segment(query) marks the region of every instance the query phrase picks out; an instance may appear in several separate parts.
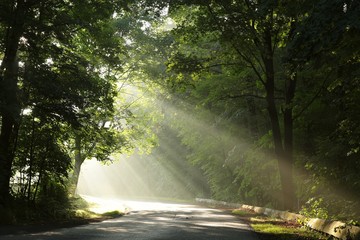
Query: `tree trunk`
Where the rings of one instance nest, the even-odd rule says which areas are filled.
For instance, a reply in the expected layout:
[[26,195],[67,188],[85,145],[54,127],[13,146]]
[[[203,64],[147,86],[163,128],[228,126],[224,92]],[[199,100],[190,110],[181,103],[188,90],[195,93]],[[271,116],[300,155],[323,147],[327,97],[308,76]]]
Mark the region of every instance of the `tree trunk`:
[[[296,87],[296,75],[292,77],[290,75],[286,81],[285,91],[286,90],[285,98],[284,119],[284,159],[286,160],[283,165],[284,169],[284,174],[289,175],[285,177],[288,182],[283,190],[289,203],[286,209],[292,210],[296,209],[296,203],[295,188],[293,180],[293,120],[293,107],[292,105]],[[292,72],[289,73],[292,74]]]
[[[283,139],[278,114],[278,109],[276,108],[275,93],[275,83],[274,64],[271,34],[269,30],[264,36],[265,47],[263,55],[263,59],[266,73],[266,83],[265,83],[267,107],[271,123],[275,152],[278,162],[280,176],[282,195],[281,207],[285,210],[294,210],[294,200],[295,192],[293,184],[292,163],[293,156],[292,155],[292,138],[293,134],[292,129],[292,109],[289,103],[285,109],[284,120],[285,125],[284,132],[284,146],[283,143]],[[289,91],[285,94],[289,95],[288,101],[291,103],[293,94],[291,98],[290,84],[289,87]],[[295,91],[295,85],[291,85]]]
[[5,51],[3,60],[0,67],[1,101],[2,105],[1,110],[1,121],[0,144],[0,203],[6,203],[9,196],[9,187],[11,175],[11,171],[14,154],[13,153],[13,139],[15,139],[14,132],[14,127],[20,114],[20,109],[17,97],[18,87],[17,85],[18,73],[17,52],[20,39],[23,33],[24,17],[26,10],[24,1],[17,1],[12,13],[12,19],[9,26],[7,28],[5,40]]
[[[81,146],[82,136],[79,134],[75,133],[75,159],[74,170],[72,180],[73,185],[74,183],[74,194],[76,193],[76,189],[77,187],[82,164],[87,157],[92,155],[92,153],[98,143],[94,139],[92,143],[86,151],[85,150],[84,146]],[[101,127],[104,127],[105,123],[104,121]]]
[[82,164],[85,159],[82,155],[81,152],[81,136],[77,134],[75,137],[75,159],[74,170],[73,174],[72,181],[74,185],[74,194],[76,193],[76,189],[77,187]]
[[35,120],[33,117],[32,124],[32,128],[30,145],[29,163],[28,176],[28,184],[27,197],[29,203],[31,198],[32,182],[32,172],[34,159],[35,143]]
[[259,129],[258,126],[257,115],[256,108],[256,104],[254,99],[250,97],[245,99],[249,113],[249,117],[247,120],[247,122],[248,128],[253,139],[258,139],[260,135]]

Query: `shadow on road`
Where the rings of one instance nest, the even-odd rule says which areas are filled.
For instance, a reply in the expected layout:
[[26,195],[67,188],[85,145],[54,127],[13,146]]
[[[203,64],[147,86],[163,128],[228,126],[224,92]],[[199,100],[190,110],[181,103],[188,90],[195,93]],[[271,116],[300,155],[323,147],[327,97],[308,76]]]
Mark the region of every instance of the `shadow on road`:
[[44,239],[55,239],[59,240],[72,239],[84,239],[88,240],[103,239],[134,239],[138,240],[153,239],[159,240],[164,239],[180,240],[203,239],[209,240],[213,239],[230,240],[240,239],[249,240],[253,240],[257,239],[255,234],[248,225],[236,217],[222,210],[205,208],[192,205],[169,204],[153,203],[147,203],[141,207],[135,207],[137,203],[128,207],[133,210],[127,215],[122,217],[104,220],[105,221],[73,221],[54,224],[0,227],[1,239],[7,240]]

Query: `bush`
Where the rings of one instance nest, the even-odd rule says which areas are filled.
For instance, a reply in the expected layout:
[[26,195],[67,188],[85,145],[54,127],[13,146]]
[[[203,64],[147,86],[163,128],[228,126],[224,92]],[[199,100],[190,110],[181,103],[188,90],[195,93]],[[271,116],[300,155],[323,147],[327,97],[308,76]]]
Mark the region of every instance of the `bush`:
[[41,185],[41,189],[39,193],[36,201],[36,205],[41,216],[52,219],[67,219],[71,217],[71,203],[69,199],[68,189],[66,185],[52,180],[46,182]]
[[12,210],[12,209],[7,208],[2,205],[0,205],[0,225],[5,224],[11,224],[16,222],[16,219]]
[[300,212],[300,214],[301,214],[306,217],[313,218],[328,219],[329,216],[328,211],[324,205],[323,203],[323,199],[321,198],[310,198],[302,208]]

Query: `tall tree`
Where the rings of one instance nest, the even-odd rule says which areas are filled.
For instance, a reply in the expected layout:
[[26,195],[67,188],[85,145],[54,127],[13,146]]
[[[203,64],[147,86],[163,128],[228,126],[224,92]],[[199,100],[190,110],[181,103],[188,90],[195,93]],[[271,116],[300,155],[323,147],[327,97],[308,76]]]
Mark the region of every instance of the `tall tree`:
[[[283,60],[285,48],[292,40],[294,36],[294,28],[298,20],[287,11],[290,5],[284,3],[268,1],[255,2],[251,1],[237,2],[209,1],[197,6],[190,6],[193,16],[185,15],[177,30],[186,42],[193,37],[193,43],[202,36],[209,35],[213,42],[219,42],[218,52],[224,52],[233,58],[225,59],[225,62],[216,63],[220,59],[212,58],[212,63],[206,65],[230,66],[238,68],[240,72],[246,73],[250,81],[240,78],[236,84],[240,86],[246,86],[245,82],[257,87],[248,87],[241,89],[239,93],[231,94],[232,99],[242,96],[254,96],[258,98],[263,98],[266,102],[273,140],[275,153],[278,163],[283,195],[283,209],[294,209],[295,199],[295,192],[292,173],[293,161],[293,99],[295,94],[297,66]],[[207,59],[195,55],[193,61],[185,60],[188,69],[203,68]],[[188,49],[183,58],[191,60],[192,54]],[[178,63],[184,65],[184,61],[175,58]],[[299,7],[296,3],[291,7]],[[251,69],[251,75],[246,69]],[[184,21],[184,19],[191,19],[191,21]],[[173,4],[173,9],[177,8]],[[187,10],[182,10],[183,14]]]
[[[344,37],[352,44],[356,37],[358,22],[354,17],[358,11],[358,4],[352,1],[322,1],[315,4],[310,1],[188,1],[171,2],[172,17],[177,21],[177,27],[174,31],[178,45],[171,57],[169,67],[175,73],[172,78],[175,85],[198,87],[200,81],[205,81],[204,72],[211,73],[227,81],[229,77],[236,73],[238,78],[231,90],[227,89],[225,95],[231,99],[237,99],[241,97],[261,99],[265,100],[273,143],[274,152],[277,159],[283,195],[282,205],[284,209],[295,209],[295,187],[293,182],[294,148],[293,130],[295,121],[313,102],[330,83],[327,78],[334,73],[334,66],[330,66],[329,58],[333,58],[339,52],[338,47]],[[304,89],[298,89],[299,80],[308,81],[306,74],[310,74],[308,69],[313,67],[313,74],[318,74],[322,62],[322,73],[316,90],[311,90],[308,99],[301,99]],[[215,91],[222,93],[217,89],[226,88],[226,84],[222,84],[207,93],[211,96]],[[354,53],[346,53],[346,59],[353,62]],[[230,74],[227,69],[233,69]],[[330,30],[337,26],[335,31]],[[239,91],[234,93],[234,89]]]
[[3,14],[0,19],[2,20],[2,26],[6,33],[2,41],[2,55],[3,59],[0,66],[1,102],[1,121],[0,144],[0,202],[3,202],[9,196],[9,183],[11,175],[11,171],[13,156],[13,143],[15,138],[16,124],[19,117],[20,109],[18,98],[18,61],[17,57],[20,40],[24,32],[25,21],[28,17],[29,13],[36,3],[35,1],[23,1],[6,1],[2,4]]
[[[88,2],[53,0],[36,1],[10,0],[1,2],[0,28],[4,30],[6,34],[1,36],[1,55],[3,59],[0,66],[1,92],[0,172],[0,182],[1,202],[4,203],[9,195],[9,183],[16,144],[17,132],[20,122],[20,110],[28,108],[44,112],[53,119],[64,121],[76,128],[80,123],[79,119],[87,115],[77,110],[83,108],[89,97],[92,104],[97,105],[96,98],[101,99],[100,95],[103,82],[96,82],[102,77],[92,77],[101,75],[101,67],[109,63],[120,65],[121,42],[112,38],[114,28],[106,28],[108,22],[112,19],[115,12],[121,12],[128,4],[121,1],[92,1],[90,5]],[[27,94],[39,93],[39,97],[27,99]],[[97,56],[102,55],[101,61]]]

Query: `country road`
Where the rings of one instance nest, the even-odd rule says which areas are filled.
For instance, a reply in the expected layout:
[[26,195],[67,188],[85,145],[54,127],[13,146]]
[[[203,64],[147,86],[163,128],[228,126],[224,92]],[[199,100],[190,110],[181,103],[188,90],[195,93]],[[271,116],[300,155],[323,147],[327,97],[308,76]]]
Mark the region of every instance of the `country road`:
[[91,240],[110,240],[127,239],[140,240],[144,239],[163,240],[182,240],[200,239],[209,240],[213,239],[222,240],[257,240],[256,236],[246,224],[242,222],[236,217],[222,210],[205,208],[193,205],[144,202],[132,202],[123,203],[130,212],[125,216],[118,218],[76,227],[57,229],[43,232],[8,235],[0,236],[0,240],[43,240],[47,239],[56,240],[80,239]]

